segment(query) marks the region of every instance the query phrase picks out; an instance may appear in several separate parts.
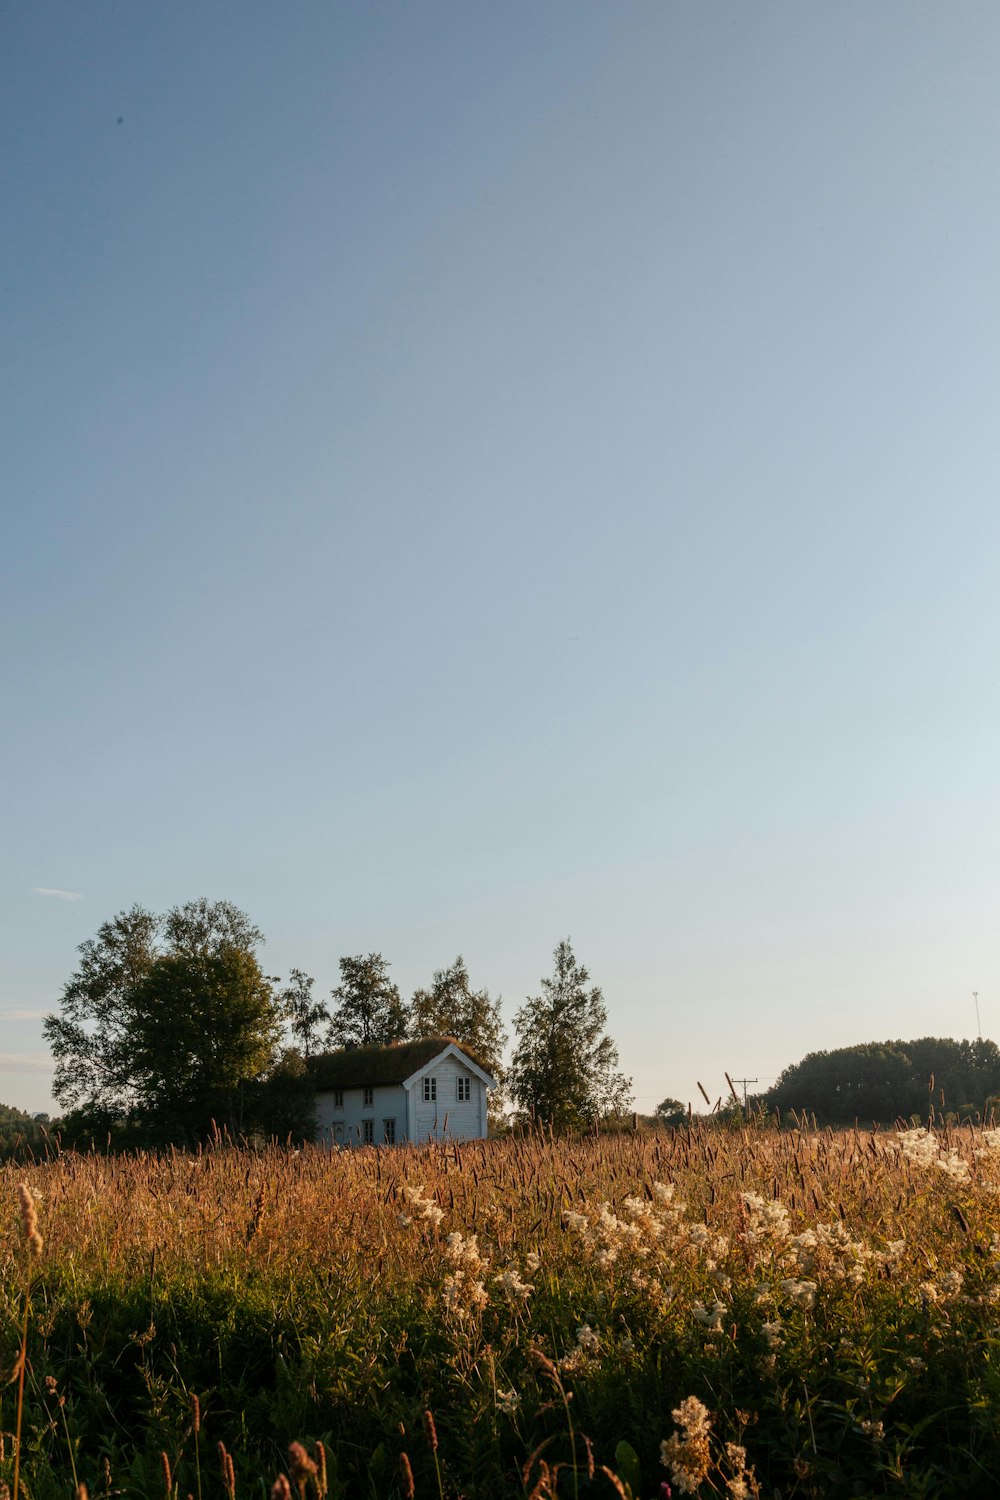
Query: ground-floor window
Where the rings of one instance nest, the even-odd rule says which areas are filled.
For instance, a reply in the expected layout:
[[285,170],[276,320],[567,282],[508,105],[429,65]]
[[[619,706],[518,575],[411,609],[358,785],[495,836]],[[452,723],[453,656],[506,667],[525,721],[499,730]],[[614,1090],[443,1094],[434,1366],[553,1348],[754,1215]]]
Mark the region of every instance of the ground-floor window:
[[363,1143],[367,1145],[373,1144],[374,1134],[374,1122],[370,1119],[366,1119],[362,1122],[363,1136]]
[[471,1078],[467,1076],[460,1076],[457,1081],[457,1098],[459,1102],[471,1101]]
[[394,1144],[396,1139],[396,1120],[393,1118],[383,1120],[384,1134],[384,1140],[386,1144]]

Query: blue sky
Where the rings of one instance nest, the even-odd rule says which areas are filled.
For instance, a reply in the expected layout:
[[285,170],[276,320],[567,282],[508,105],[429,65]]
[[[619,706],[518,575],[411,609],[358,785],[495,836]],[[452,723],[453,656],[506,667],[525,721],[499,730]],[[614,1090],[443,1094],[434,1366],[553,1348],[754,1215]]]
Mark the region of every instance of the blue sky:
[[0,1009],[0,1101],[47,1109],[50,1077],[40,1023],[100,922],[136,900],[156,911],[199,895],[236,901],[266,931],[268,972],[304,967],[328,992],[342,954],[381,949],[406,995],[459,952],[512,1016],[567,934],[603,992],[640,1108],[723,1088],[722,1072],[768,1080],[807,1051],[889,1036],[974,1035],[976,989],[986,1035],[1000,1031],[997,670],[1000,17],[992,4],[555,3],[50,4],[37,0],[0,16],[0,200],[4,205],[0,451],[5,789]]

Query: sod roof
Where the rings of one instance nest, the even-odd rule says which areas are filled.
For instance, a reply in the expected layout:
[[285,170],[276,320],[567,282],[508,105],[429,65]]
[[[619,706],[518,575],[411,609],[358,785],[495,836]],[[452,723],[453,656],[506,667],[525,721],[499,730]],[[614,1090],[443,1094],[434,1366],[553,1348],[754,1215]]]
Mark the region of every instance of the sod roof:
[[373,1046],[351,1048],[320,1054],[310,1058],[308,1064],[318,1090],[396,1084],[400,1084],[451,1045],[455,1046],[478,1067],[489,1072],[472,1051],[448,1036],[427,1038],[380,1047]]

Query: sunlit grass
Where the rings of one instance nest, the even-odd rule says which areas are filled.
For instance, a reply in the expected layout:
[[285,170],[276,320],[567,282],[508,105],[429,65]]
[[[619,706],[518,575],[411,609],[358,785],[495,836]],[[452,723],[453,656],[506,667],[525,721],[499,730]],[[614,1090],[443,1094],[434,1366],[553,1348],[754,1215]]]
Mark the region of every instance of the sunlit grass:
[[966,1128],[929,1136],[703,1128],[658,1134],[611,1134],[570,1141],[539,1136],[445,1146],[348,1152],[220,1149],[197,1155],[110,1157],[66,1155],[28,1168],[0,1167],[0,1367],[15,1371],[24,1309],[24,1244],[16,1184],[28,1181],[46,1242],[32,1281],[21,1452],[15,1440],[15,1382],[0,1389],[1,1477],[39,1500],[73,1493],[73,1463],[95,1496],[222,1495],[281,1476],[311,1494],[319,1481],[289,1456],[288,1441],[320,1442],[331,1496],[467,1495],[658,1493],[662,1482],[703,1495],[977,1495],[1000,1478],[998,1343],[1000,1137]]

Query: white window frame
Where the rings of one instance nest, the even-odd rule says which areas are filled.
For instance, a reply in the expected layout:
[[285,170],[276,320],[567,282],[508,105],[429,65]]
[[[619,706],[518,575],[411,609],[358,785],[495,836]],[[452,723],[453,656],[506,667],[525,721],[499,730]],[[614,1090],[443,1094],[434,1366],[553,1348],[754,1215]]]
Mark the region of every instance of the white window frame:
[[472,1095],[471,1087],[472,1083],[471,1075],[464,1075],[457,1078],[457,1090],[456,1097],[459,1102],[470,1102]]
[[437,1098],[437,1079],[433,1076],[425,1076],[423,1080],[423,1102],[436,1102]]
[[385,1144],[392,1145],[396,1144],[396,1125],[397,1123],[395,1118],[385,1118],[383,1121],[383,1139]]
[[333,1105],[334,1109],[344,1109],[344,1092],[343,1088],[335,1088],[333,1091]]
[[362,1142],[365,1146],[374,1144],[374,1119],[366,1119],[362,1121]]
[[363,1091],[363,1109],[373,1108],[373,1086],[364,1086]]

